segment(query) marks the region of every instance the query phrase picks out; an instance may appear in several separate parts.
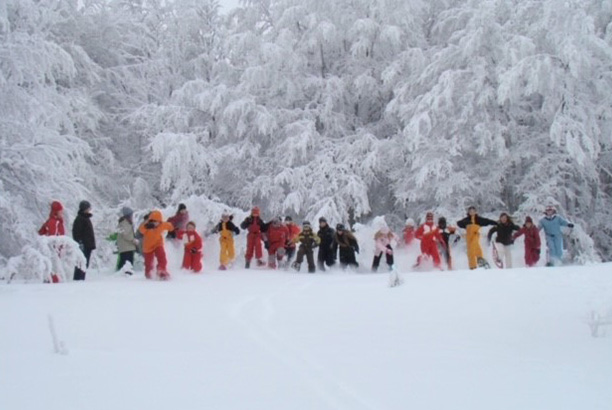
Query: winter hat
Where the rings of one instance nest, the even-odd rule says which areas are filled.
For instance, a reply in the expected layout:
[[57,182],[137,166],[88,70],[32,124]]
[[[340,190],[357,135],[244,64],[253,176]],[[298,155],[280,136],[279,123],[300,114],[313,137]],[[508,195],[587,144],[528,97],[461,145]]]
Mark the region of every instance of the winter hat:
[[406,226],[409,226],[414,227],[415,225],[415,223],[413,219],[412,218],[408,218],[405,223]]
[[336,225],[336,230],[339,231],[344,231],[346,230],[344,225],[340,223]]
[[147,219],[149,221],[163,222],[163,217],[161,211],[157,210],[153,210],[149,215]]
[[180,203],[178,207],[178,212],[183,211],[181,210],[186,210],[187,208],[185,204],[181,203]]
[[390,229],[386,226],[380,228],[380,233],[384,234],[388,234],[390,233]]
[[252,208],[251,215],[254,216],[260,216],[260,208],[256,206]]
[[445,217],[440,217],[438,220],[438,226],[443,229],[445,229],[447,226],[447,222]]
[[475,206],[472,206],[468,207],[468,213],[471,209],[472,210],[476,211],[477,210]]
[[525,219],[525,223],[532,223],[533,225],[533,219],[529,216],[528,215]]
[[121,211],[121,215],[125,217],[129,217],[133,215],[133,213],[134,213],[132,209],[128,207],[123,207]]
[[427,212],[426,215],[426,221],[433,221],[434,219],[434,214],[431,212]]
[[223,212],[221,216],[221,219],[230,219],[230,214],[227,212]]
[[306,227],[310,228],[311,227],[311,223],[308,221],[303,221],[302,226],[306,228]]
[[79,203],[79,211],[82,212],[83,212],[91,208],[91,203],[85,200],[84,200]]
[[319,219],[319,223],[322,223],[323,222],[327,224],[327,221],[325,217],[320,217]]
[[286,216],[285,218],[285,222],[291,222],[293,221],[291,216]]
[[63,210],[63,205],[58,201],[53,201],[51,204],[50,217],[52,217],[56,215],[59,212]]

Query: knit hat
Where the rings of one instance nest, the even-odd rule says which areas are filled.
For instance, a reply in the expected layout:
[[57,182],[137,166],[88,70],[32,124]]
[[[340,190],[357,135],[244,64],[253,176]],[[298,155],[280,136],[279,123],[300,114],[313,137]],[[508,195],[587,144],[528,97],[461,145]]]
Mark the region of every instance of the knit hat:
[[252,208],[251,215],[254,216],[260,216],[260,208],[256,206]]
[[186,210],[187,208],[185,204],[181,203],[180,203],[178,207],[178,212],[183,211],[181,210]]
[[121,211],[121,215],[125,217],[127,217],[132,216],[134,212],[133,211],[131,208],[127,207],[123,207]]
[[291,216],[286,216],[285,218],[285,222],[291,222],[293,221]]
[[528,215],[525,219],[525,223],[532,223],[533,225],[533,219],[529,216]]
[[440,217],[438,220],[438,226],[443,229],[447,227],[447,221],[445,217]]
[[311,227],[311,223],[308,221],[303,221],[302,224],[303,227],[307,227],[309,228]]
[[340,223],[336,225],[336,230],[339,231],[344,231],[346,230],[344,225]]
[[327,221],[325,217],[320,217],[319,219],[319,223],[323,222],[326,223],[327,223]]
[[405,223],[406,226],[410,226],[414,227],[415,225],[415,223],[413,219],[412,218],[408,218]]
[[82,212],[83,212],[91,208],[91,203],[85,200],[84,200],[79,203],[79,211]]

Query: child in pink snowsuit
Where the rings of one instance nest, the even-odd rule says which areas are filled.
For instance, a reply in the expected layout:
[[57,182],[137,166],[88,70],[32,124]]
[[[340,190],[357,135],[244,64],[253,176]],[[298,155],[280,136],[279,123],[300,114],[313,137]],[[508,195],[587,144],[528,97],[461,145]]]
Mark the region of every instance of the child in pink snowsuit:
[[394,262],[393,254],[392,241],[397,240],[396,235],[390,231],[388,227],[383,227],[377,232],[374,237],[375,241],[375,252],[372,267],[372,271],[377,272],[383,253],[386,257],[386,262],[390,270],[392,269]]

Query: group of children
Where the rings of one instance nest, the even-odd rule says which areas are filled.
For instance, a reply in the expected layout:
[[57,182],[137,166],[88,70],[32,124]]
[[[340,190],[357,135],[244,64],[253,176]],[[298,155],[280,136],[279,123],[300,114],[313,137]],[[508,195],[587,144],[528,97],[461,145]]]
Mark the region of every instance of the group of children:
[[[309,274],[333,266],[338,258],[341,268],[360,266],[355,258],[360,249],[357,239],[343,224],[337,224],[335,231],[322,216],[319,220],[319,231],[315,233],[309,221],[303,221],[301,228],[294,223],[291,217],[276,218],[264,223],[259,207],[254,207],[238,228],[229,213],[223,213],[220,221],[209,234],[219,234],[220,250],[220,270],[227,270],[236,260],[234,238],[242,229],[248,233],[244,267],[249,269],[254,257],[258,266],[267,266],[272,269],[291,266],[298,271],[306,258]],[[475,207],[469,207],[467,217],[456,222],[457,227],[448,225],[445,217],[440,217],[436,225],[432,211],[427,213],[423,224],[416,228],[413,219],[407,220],[403,233],[403,245],[410,246],[416,240],[420,241],[420,253],[414,267],[422,267],[426,261],[432,261],[435,268],[442,269],[442,257],[450,271],[452,265],[451,244],[460,240],[458,227],[464,230],[470,269],[488,265],[480,244],[480,227],[492,226],[487,235],[489,244],[496,233],[494,246],[501,262],[508,268],[512,267],[512,243],[520,236],[525,235],[525,264],[533,267],[539,260],[541,250],[540,229],[544,231],[549,252],[549,264],[561,262],[563,250],[562,226],[573,228],[572,224],[557,214],[553,205],[546,207],[545,215],[536,227],[531,217],[527,217],[523,227],[517,226],[506,212],[496,221],[479,216]],[[127,207],[122,208],[115,238],[119,255],[117,269],[131,275],[135,252],[141,252],[144,258],[146,278],[152,279],[155,273],[162,281],[169,278],[164,241],[165,236],[183,244],[184,252],[182,268],[195,272],[202,271],[203,241],[184,204],[180,204],[175,215],[164,221],[161,211],[155,210],[145,215],[138,229],[134,229],[133,210]],[[89,265],[89,259],[95,243],[90,202],[82,201],[73,228],[73,237],[79,243]],[[375,250],[371,270],[377,272],[383,256],[390,269],[394,266],[393,244],[400,239],[385,225],[374,234]],[[57,201],[52,203],[50,216],[38,232],[42,235],[64,235],[63,206]],[[85,280],[85,272],[75,267],[75,280]],[[267,263],[263,259],[263,248],[268,252]],[[317,262],[315,266],[314,251],[318,247]]]
[[[434,222],[434,215],[430,211],[426,215],[426,222],[416,229],[412,219],[408,219],[403,234],[405,244],[409,245],[416,239],[420,240],[421,254],[418,258],[415,267],[421,266],[424,260],[431,259],[435,268],[441,269],[440,250],[448,266],[448,270],[452,269],[452,259],[450,249],[450,236],[455,236],[454,242],[460,241],[458,228],[465,230],[465,236],[469,269],[475,269],[479,267],[489,267],[488,263],[484,256],[480,241],[480,227],[492,226],[487,235],[488,243],[493,246],[494,254],[500,267],[512,268],[512,245],[517,238],[524,235],[525,259],[526,266],[531,267],[535,266],[540,259],[541,249],[540,230],[544,231],[548,252],[547,266],[560,264],[563,257],[563,238],[562,227],[574,228],[573,224],[557,214],[554,205],[548,205],[545,210],[545,214],[537,227],[530,216],[526,217],[524,225],[520,227],[515,224],[507,213],[502,213],[497,221],[479,216],[475,207],[469,207],[467,216],[456,223],[458,227],[448,226],[445,217],[440,217],[436,226]],[[492,244],[492,236],[497,236]]]

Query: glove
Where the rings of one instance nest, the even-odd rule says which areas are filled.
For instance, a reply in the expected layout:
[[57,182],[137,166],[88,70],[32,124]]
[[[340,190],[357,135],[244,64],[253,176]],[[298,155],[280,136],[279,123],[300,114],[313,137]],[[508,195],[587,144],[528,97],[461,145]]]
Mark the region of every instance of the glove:
[[199,251],[195,248],[193,248],[189,251],[193,254],[197,254],[198,252]]
[[574,228],[574,224],[570,223],[566,226],[568,226],[568,228]]
[[461,237],[459,236],[457,236],[453,241],[454,245],[455,244],[460,241]]
[[150,221],[145,224],[145,228],[149,230],[151,229],[155,229],[156,225],[155,222]]

